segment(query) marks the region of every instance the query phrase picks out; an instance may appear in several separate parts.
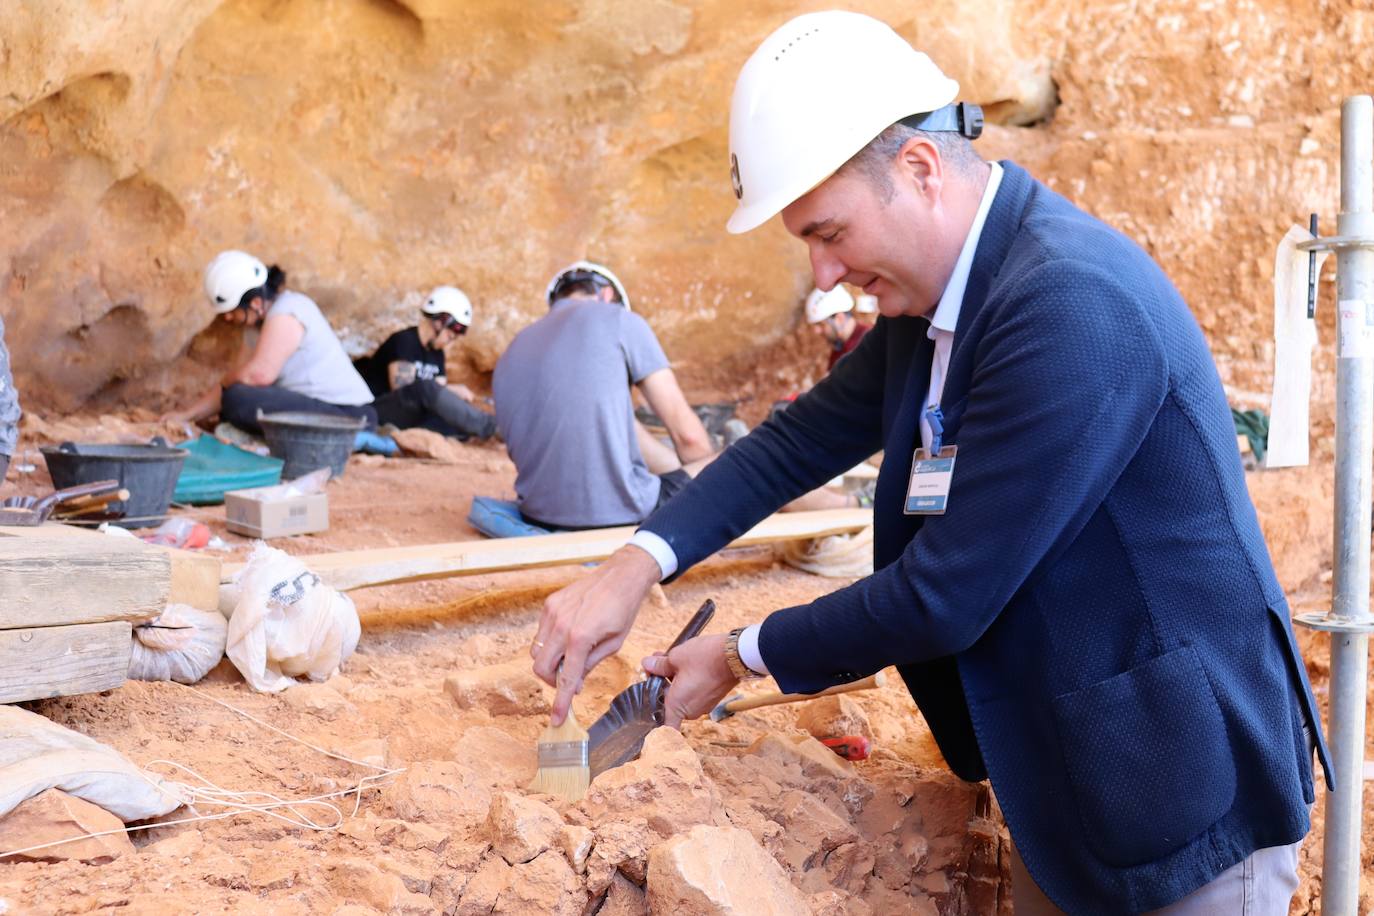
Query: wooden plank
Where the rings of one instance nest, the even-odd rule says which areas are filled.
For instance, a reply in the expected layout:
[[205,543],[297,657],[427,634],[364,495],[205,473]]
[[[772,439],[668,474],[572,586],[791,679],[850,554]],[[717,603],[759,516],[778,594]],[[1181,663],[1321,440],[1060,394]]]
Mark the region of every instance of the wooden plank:
[[865,480],[876,479],[879,473],[879,469],[871,464],[863,462],[850,469],[841,476],[845,479],[860,480]]
[[2,538],[0,546],[0,629],[22,628],[120,620],[143,620],[157,615],[165,608],[170,588],[170,560],[163,553],[142,549],[145,545],[109,538]]
[[[300,556],[305,565],[329,585],[344,591],[377,585],[597,561],[605,558],[628,541],[636,526],[619,527],[509,539],[480,540]],[[837,509],[808,512],[780,513],[771,516],[730,545],[736,547],[856,532],[872,524],[873,516],[871,509]],[[224,582],[242,568],[243,564],[224,564]]]
[[120,686],[126,680],[131,654],[131,624],[126,621],[108,622],[0,631],[0,703],[5,703],[97,692]]
[[[218,589],[221,578],[222,558],[213,554],[152,545],[137,541],[145,550],[164,553],[171,563],[171,582],[168,603],[178,603],[204,610],[216,610],[218,605]],[[0,535],[29,539],[50,538],[107,538],[112,537],[87,528],[50,522],[38,527],[0,527]],[[133,543],[130,539],[120,539]]]

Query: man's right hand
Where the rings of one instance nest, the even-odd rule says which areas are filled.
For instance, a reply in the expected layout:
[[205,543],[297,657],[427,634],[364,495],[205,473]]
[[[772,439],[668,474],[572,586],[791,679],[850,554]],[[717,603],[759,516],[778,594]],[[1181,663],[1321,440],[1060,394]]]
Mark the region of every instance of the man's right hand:
[[557,690],[552,712],[552,725],[561,724],[586,674],[601,661],[618,650],[629,632],[642,602],[662,574],[656,560],[638,546],[623,546],[590,574],[547,597],[531,651],[534,673]]

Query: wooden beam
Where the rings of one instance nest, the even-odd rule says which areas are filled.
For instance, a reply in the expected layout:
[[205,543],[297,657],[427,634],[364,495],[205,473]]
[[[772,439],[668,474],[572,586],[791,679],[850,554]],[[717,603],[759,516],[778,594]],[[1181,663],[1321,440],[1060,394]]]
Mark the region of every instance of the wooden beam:
[[96,692],[120,686],[126,681],[131,653],[131,624],[126,621],[5,630],[0,631],[0,704]]
[[[344,591],[379,585],[603,560],[628,541],[636,526],[619,527],[516,538],[479,540],[300,556],[307,567],[331,586]],[[767,518],[729,546],[737,547],[857,532],[874,523],[871,509],[836,509],[807,512],[779,513]],[[224,564],[224,582],[242,568],[243,564]]]
[[145,545],[106,537],[78,538],[0,538],[0,630],[120,620],[142,620],[158,615],[166,606],[170,587],[170,560],[163,553],[144,549]]
[[[149,545],[139,541],[145,550],[165,554],[170,562],[171,582],[167,603],[179,603],[203,610],[217,610],[222,561],[220,557],[209,553],[183,550],[156,545]],[[0,535],[28,539],[76,538],[87,540],[97,537],[112,540],[111,536],[101,534],[89,528],[50,522],[36,527],[0,527]],[[120,539],[133,544],[129,539]]]

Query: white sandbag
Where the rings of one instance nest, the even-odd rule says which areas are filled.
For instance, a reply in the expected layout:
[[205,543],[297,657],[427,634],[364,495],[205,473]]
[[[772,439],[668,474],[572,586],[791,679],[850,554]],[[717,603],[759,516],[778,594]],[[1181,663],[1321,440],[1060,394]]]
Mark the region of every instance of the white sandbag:
[[360,622],[352,599],[323,583],[301,561],[259,541],[236,581],[241,593],[228,624],[227,655],[255,690],[275,693],[292,685],[296,676],[306,676],[315,681],[327,680],[355,650],[360,634]]
[[139,768],[110,747],[17,706],[0,706],[0,816],[7,814],[25,800],[54,787],[108,810],[127,823],[164,815],[189,802],[191,796],[185,786]]
[[159,617],[148,623],[135,626],[133,630],[133,643],[128,676],[132,679],[152,681],[169,680],[187,684],[197,683],[224,657],[228,622],[218,611],[203,611],[179,603],[168,606]]
[[858,578],[873,574],[873,525],[851,535],[841,534],[803,541],[789,541],[779,546],[782,559],[791,566],[821,576],[835,578]]

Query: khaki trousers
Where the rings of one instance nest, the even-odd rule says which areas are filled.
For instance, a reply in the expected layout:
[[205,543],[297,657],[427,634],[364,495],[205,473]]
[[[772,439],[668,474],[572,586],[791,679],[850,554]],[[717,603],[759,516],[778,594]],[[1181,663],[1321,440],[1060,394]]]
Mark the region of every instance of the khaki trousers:
[[[1286,846],[1260,849],[1241,862],[1216,876],[1212,881],[1165,908],[1150,911],[1146,916],[1216,916],[1221,913],[1230,916],[1286,916],[1292,897],[1298,886],[1297,869],[1299,842]],[[1015,916],[1064,916],[1064,912],[1048,899],[1032,879],[1013,843],[1011,867]]]

